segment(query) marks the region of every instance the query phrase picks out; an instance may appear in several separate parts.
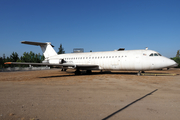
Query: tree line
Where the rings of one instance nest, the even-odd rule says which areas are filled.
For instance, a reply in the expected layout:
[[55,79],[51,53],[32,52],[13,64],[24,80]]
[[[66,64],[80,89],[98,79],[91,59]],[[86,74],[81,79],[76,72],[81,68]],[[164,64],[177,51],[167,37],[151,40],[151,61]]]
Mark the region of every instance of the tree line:
[[[34,52],[30,51],[31,52],[25,52],[22,54],[24,55],[19,57],[19,56],[17,52],[13,52],[10,56],[6,57],[4,53],[2,58],[0,55],[0,68],[4,68],[12,66],[11,67],[21,66],[19,65],[7,65],[3,63],[8,62],[26,62],[41,63],[44,59],[44,55],[39,54],[41,53],[35,54]],[[28,65],[24,65],[22,66],[26,66]]]
[[[18,66],[18,67],[22,66],[20,67],[25,67],[29,65],[13,65],[3,64],[6,62],[28,62],[37,63],[41,63],[44,59],[45,58],[43,54],[42,56],[40,53],[37,54],[31,51],[29,52],[25,52],[22,54],[24,55],[19,57],[18,53],[17,52],[13,52],[9,57],[6,57],[4,53],[2,57],[0,55],[0,68],[14,67]],[[62,44],[61,43],[58,49],[58,51],[59,49],[58,54],[64,54],[65,52],[63,46],[62,48]]]

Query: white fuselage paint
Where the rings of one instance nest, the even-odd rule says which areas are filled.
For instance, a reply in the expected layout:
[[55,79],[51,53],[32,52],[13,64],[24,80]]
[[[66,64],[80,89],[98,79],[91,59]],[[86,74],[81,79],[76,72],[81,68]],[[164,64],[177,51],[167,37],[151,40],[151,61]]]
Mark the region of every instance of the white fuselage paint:
[[62,54],[55,56],[49,57],[48,59],[49,63],[53,63],[58,64],[60,60],[64,59],[66,63],[71,63],[78,65],[88,65],[86,64],[93,65],[97,65],[100,67],[96,69],[103,70],[139,70],[137,71],[152,70],[157,69],[168,68],[177,65],[177,63],[170,59],[163,56],[150,56],[151,53],[157,53],[156,51],[150,50],[126,50],[124,51],[116,51],[100,52],[96,52],[80,53],[76,53]]

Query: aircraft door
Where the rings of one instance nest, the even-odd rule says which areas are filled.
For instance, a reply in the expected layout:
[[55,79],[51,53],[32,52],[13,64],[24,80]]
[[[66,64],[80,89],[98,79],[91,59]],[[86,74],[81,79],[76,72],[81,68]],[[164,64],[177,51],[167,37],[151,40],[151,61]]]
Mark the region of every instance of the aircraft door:
[[115,55],[110,57],[113,57],[111,59],[111,63],[112,69],[117,69],[118,71],[120,63],[120,58],[119,60],[118,56]]
[[88,63],[91,64],[91,60],[92,58],[90,54],[88,57]]
[[141,68],[141,63],[140,59],[141,59],[140,55],[136,55],[135,58],[135,65],[134,65],[136,70],[142,69]]

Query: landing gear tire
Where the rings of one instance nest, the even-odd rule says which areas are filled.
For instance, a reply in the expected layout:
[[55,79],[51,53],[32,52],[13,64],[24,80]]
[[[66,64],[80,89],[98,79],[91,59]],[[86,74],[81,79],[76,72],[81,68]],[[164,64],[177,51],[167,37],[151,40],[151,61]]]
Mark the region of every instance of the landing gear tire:
[[91,70],[87,70],[86,73],[87,74],[91,74],[93,72]]
[[76,70],[75,73],[75,75],[80,75],[81,74],[80,70]]
[[61,71],[66,71],[68,69],[63,69],[62,67]]

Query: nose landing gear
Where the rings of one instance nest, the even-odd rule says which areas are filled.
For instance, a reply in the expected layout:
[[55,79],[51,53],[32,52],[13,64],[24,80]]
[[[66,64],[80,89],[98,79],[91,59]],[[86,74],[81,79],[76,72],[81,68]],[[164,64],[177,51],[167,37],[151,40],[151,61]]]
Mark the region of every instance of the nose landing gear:
[[141,76],[141,73],[146,73],[144,71],[140,71],[136,74],[139,76]]

